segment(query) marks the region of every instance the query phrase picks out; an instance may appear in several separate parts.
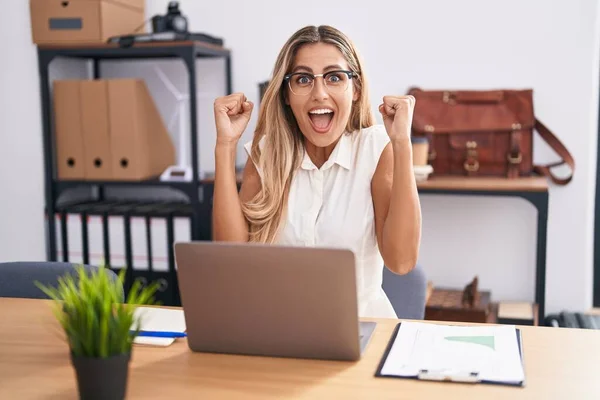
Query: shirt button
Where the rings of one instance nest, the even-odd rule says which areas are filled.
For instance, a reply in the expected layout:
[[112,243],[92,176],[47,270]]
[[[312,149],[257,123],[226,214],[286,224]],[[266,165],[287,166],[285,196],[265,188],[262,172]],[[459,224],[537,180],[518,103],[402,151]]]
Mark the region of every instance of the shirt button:
[[315,181],[316,183],[317,189],[319,192],[322,191],[323,181],[323,175],[321,171],[318,171],[318,172],[315,177]]

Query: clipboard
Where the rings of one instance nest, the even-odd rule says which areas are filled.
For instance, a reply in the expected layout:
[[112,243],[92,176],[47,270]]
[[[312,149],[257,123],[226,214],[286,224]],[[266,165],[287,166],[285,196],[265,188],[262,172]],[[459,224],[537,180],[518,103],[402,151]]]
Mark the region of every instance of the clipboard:
[[[500,385],[518,387],[524,388],[526,384],[526,377],[520,382],[504,382],[492,380],[486,380],[479,377],[477,372],[472,372],[466,371],[462,373],[456,373],[450,374],[439,371],[431,371],[421,370],[419,374],[410,376],[398,375],[388,375],[381,373],[386,362],[392,347],[395,342],[402,323],[400,321],[396,326],[391,336],[375,373],[375,377],[385,378],[408,379],[427,381],[449,382],[460,383],[483,384]],[[517,341],[521,366],[525,367],[523,354],[522,339],[521,329],[516,328]]]

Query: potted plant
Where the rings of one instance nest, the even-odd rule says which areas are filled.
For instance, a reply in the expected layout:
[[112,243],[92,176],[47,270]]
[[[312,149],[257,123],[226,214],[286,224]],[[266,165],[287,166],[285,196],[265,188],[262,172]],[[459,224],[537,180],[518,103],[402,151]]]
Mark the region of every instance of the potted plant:
[[76,373],[79,394],[81,399],[125,399],[133,341],[140,330],[140,322],[135,313],[135,305],[154,305],[154,293],[158,288],[157,282],[145,287],[138,281],[134,282],[124,304],[123,295],[124,269],[115,280],[107,268],[103,267],[90,271],[81,265],[76,267],[76,272],[59,278],[57,287],[49,287],[36,282],[36,285],[55,301],[53,311],[66,335],[72,364]]

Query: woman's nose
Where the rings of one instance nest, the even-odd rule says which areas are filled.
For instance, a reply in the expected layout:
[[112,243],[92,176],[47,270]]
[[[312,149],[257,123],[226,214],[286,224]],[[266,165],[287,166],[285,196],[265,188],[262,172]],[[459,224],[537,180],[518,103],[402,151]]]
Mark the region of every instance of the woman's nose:
[[316,78],[315,77],[314,84],[312,94],[313,98],[321,100],[323,99],[327,99],[329,94],[326,86],[323,79],[320,77]]

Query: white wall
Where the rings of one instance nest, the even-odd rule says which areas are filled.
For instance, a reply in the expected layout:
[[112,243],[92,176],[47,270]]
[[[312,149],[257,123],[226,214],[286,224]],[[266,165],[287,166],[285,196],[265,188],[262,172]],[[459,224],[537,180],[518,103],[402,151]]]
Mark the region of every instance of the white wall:
[[44,192],[43,163],[37,58],[34,46],[31,42],[28,2],[24,1],[2,3],[5,15],[11,15],[0,26],[0,35],[5,38],[0,44],[0,51],[3,56],[0,65],[0,261],[19,259],[32,259],[39,260],[45,258],[44,217]]
[[[592,293],[593,227],[598,97],[598,50],[600,42],[598,1],[584,0],[564,2],[530,1],[479,2],[475,0],[439,1],[349,1],[338,3],[309,0],[295,4],[278,1],[254,1],[204,2],[181,0],[182,11],[189,17],[192,30],[223,37],[233,53],[233,87],[257,103],[259,82],[268,79],[279,48],[293,31],[307,24],[330,24],[346,32],[355,42],[363,56],[370,79],[373,107],[377,105],[383,95],[404,93],[409,86],[418,85],[427,88],[534,88],[536,115],[557,134],[574,155],[578,166],[575,178],[567,187],[551,186],[547,262],[547,312],[563,309],[584,309],[590,306]],[[527,202],[517,199],[473,198],[464,199],[450,196],[424,196],[422,200],[424,223],[421,263],[437,286],[462,286],[478,273],[482,288],[492,290],[493,299],[533,300],[535,258],[536,212]],[[31,116],[39,113],[35,56],[29,37],[27,5],[9,1],[9,25],[3,27],[17,42],[2,42],[16,62],[14,68],[2,63],[2,81],[0,117],[2,127],[1,188],[24,188],[26,194],[2,197],[0,239],[0,258],[39,258],[43,250],[41,209],[43,205],[40,122]],[[557,158],[537,137],[535,144],[535,162],[549,162]],[[203,140],[210,142],[213,123],[207,110],[199,122]],[[147,0],[147,16],[165,12],[168,0]],[[35,160],[24,168],[20,179],[13,177],[13,165],[22,160]],[[207,146],[201,150],[201,159],[211,159],[213,148]],[[15,104],[12,91],[23,93],[27,101]],[[114,65],[105,71],[117,75],[126,73]],[[17,142],[9,146],[6,136],[16,130],[21,133],[12,135]],[[168,110],[168,101],[160,95],[161,110]],[[250,140],[256,112],[244,139]],[[215,70],[205,82],[218,79]],[[240,165],[246,158],[240,150]]]

